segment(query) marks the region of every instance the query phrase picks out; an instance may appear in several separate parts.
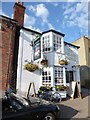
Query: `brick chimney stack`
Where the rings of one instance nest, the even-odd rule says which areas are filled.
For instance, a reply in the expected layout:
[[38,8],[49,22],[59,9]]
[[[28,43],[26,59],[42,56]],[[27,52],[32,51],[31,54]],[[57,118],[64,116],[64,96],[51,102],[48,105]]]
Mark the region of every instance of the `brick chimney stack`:
[[24,25],[24,19],[25,7],[23,6],[23,2],[20,2],[20,0],[17,0],[14,6],[14,18],[13,19],[17,20],[19,25],[22,26]]

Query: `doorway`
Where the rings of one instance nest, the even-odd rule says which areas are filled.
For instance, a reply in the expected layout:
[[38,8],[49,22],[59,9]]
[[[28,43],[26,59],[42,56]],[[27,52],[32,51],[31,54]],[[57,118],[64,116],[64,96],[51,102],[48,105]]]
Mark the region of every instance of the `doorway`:
[[66,71],[66,83],[71,83],[69,82],[74,81],[74,71]]

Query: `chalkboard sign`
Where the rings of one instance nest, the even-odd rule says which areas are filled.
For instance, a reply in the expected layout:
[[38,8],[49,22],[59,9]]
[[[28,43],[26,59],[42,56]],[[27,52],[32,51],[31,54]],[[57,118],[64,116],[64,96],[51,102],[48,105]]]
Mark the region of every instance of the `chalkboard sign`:
[[77,83],[79,82],[73,81],[70,83],[68,94],[70,97],[74,99],[76,97],[81,97],[80,85]]

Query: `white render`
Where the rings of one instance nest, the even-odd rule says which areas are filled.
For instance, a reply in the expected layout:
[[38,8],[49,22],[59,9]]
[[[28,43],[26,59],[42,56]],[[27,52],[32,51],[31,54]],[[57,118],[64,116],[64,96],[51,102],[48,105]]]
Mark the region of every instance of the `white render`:
[[[19,41],[19,47],[18,60],[17,77],[17,89],[18,91],[27,92],[30,82],[34,82],[35,86],[35,89],[37,93],[39,88],[39,87],[43,85],[44,85],[42,78],[42,70],[47,71],[47,73],[50,73],[50,75],[49,77],[51,80],[51,82],[47,83],[47,85],[54,86],[56,85],[55,80],[55,71],[56,69],[59,70],[59,67],[62,73],[62,75],[63,83],[60,83],[66,86],[67,85],[69,85],[70,84],[66,82],[66,71],[74,71],[73,74],[73,80],[76,81],[80,82],[79,70],[78,63],[78,48],[74,46],[67,43],[64,43],[64,37],[51,31],[49,32],[47,32],[41,35],[41,58],[38,59],[34,61],[33,55],[34,53],[32,46],[30,46],[32,41],[33,41],[38,34],[32,34],[32,32],[22,29],[21,29]],[[40,69],[35,71],[36,72],[30,72],[24,69],[24,65],[26,60],[30,62],[32,61],[40,67]],[[43,53],[43,47],[42,49],[43,44],[42,41],[45,36],[49,36],[49,41],[50,41],[49,45],[50,47],[50,51],[46,52]],[[53,43],[54,45],[53,41],[54,37],[53,39],[54,34],[59,39],[61,39],[61,47],[59,48],[55,51],[52,49],[54,48]],[[40,63],[41,60],[45,58],[46,57],[48,61],[48,67],[43,67]],[[66,58],[68,60],[69,64],[67,65],[61,65],[57,62],[60,60]],[[61,75],[60,76],[61,78]],[[51,79],[50,77],[51,76]]]
[[[79,68],[78,62],[79,64],[78,55],[78,49],[76,47],[68,45],[67,43],[64,48],[65,52],[65,56],[66,58],[69,62],[69,64],[67,66],[67,71],[71,71],[69,70],[74,71],[73,77],[74,79],[74,81],[76,81],[80,83],[80,75],[79,71],[80,73]],[[73,69],[72,67],[73,65]],[[68,84],[67,83],[67,85],[68,85]]]
[[37,87],[36,88],[37,91],[38,87],[39,85],[40,87],[40,79],[39,81],[40,77],[40,71],[35,71],[33,75],[33,73],[26,70],[24,70],[24,68],[25,60],[30,61],[33,59],[33,53],[32,46],[30,46],[31,44],[32,38],[33,40],[35,36],[31,35],[31,33],[29,32],[27,32],[23,30],[22,29],[20,33],[19,44],[19,48],[18,61],[17,76],[17,89],[18,91],[27,92],[28,90],[28,89],[30,82],[34,82]]

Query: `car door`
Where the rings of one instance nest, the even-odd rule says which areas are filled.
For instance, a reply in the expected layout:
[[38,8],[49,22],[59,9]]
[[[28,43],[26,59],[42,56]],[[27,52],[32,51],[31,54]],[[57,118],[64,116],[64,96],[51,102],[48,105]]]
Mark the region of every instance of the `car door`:
[[[29,112],[26,108],[25,110],[11,111],[4,111],[3,114],[3,119],[1,120],[32,120],[33,116],[30,114],[30,110]],[[34,119],[33,118],[33,120],[34,120]]]

